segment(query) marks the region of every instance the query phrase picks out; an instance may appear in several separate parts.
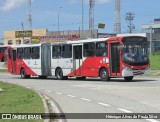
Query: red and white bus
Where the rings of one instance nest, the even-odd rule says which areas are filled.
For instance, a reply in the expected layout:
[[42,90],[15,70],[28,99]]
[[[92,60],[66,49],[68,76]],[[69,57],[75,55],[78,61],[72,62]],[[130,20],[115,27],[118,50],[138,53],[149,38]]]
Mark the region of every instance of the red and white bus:
[[7,45],[0,45],[0,62],[5,62],[5,58],[6,60],[5,55],[5,54],[7,47]]
[[48,76],[55,76],[59,79],[66,79],[69,77],[75,77],[78,79],[84,79],[87,77],[100,77],[101,80],[107,81],[111,78],[123,77],[127,81],[131,81],[135,75],[148,74],[150,70],[149,66],[149,62],[147,41],[147,37],[133,36],[118,36],[120,37],[105,38],[91,39],[75,41],[60,42],[54,43],[47,43],[31,45],[22,45],[12,46],[8,47],[7,52],[8,71],[13,74],[19,75],[23,78],[28,78],[31,76],[38,76],[41,78],[45,78]]

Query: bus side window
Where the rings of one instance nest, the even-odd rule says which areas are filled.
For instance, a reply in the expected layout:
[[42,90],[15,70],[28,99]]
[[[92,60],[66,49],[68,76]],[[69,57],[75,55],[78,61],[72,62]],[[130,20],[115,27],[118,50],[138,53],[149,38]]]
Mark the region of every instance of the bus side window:
[[61,45],[54,45],[52,48],[52,57],[53,59],[57,59],[61,58]]
[[108,55],[108,44],[105,42],[97,42],[96,45],[96,56],[103,56],[104,57]]
[[25,49],[24,47],[24,59],[30,59],[31,57],[31,48],[30,47],[26,47]]
[[40,52],[39,47],[32,47],[32,59],[39,59],[40,57]]
[[17,48],[17,59],[23,59],[23,48]]
[[70,45],[62,45],[62,58],[71,58],[72,56],[72,46]]
[[8,47],[0,47],[0,52],[5,52],[7,48]]
[[91,42],[87,43],[84,43],[84,51],[83,56],[86,57],[93,57],[95,54],[95,43]]

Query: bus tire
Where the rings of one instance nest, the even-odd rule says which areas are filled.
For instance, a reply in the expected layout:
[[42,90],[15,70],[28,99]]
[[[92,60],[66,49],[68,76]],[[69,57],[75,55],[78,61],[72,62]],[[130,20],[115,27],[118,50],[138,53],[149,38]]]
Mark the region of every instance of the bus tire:
[[63,72],[61,68],[59,68],[56,70],[56,74],[57,80],[67,80],[69,78],[67,76],[63,76]]
[[130,76],[129,77],[125,77],[123,78],[127,81],[132,81],[133,77],[134,76]]
[[20,71],[21,78],[30,78],[30,75],[27,75],[25,69],[23,67]]
[[100,79],[103,81],[109,81],[110,79],[108,71],[106,68],[102,68],[100,71]]

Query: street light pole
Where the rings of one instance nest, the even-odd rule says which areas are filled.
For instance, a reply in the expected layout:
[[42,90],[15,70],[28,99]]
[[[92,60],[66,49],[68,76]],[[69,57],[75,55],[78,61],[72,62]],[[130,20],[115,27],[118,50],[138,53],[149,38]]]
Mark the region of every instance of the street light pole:
[[60,14],[59,16],[59,10],[63,7],[59,7],[58,12],[58,33],[60,36],[60,29],[59,18]]
[[84,0],[82,0],[82,33],[81,38],[83,38],[84,25]]
[[150,54],[152,54],[152,26],[150,26]]

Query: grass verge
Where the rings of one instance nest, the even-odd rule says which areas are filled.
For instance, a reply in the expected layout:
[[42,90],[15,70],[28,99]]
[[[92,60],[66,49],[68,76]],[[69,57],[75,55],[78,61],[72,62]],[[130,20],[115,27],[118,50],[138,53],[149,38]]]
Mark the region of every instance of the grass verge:
[[160,54],[153,54],[151,55],[150,55],[149,59],[150,57],[150,66],[151,70],[160,70]]
[[6,69],[0,69],[0,73],[7,73],[9,71]]
[[[0,92],[0,113],[44,113],[44,110],[42,101],[40,97],[37,93],[32,90],[19,86],[13,84],[9,84],[1,82],[0,83],[0,88],[4,90],[4,92]],[[20,121],[27,122],[43,122],[43,120],[2,120],[5,122],[22,122]]]

